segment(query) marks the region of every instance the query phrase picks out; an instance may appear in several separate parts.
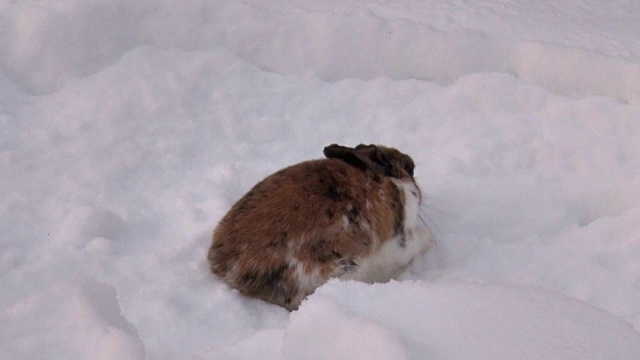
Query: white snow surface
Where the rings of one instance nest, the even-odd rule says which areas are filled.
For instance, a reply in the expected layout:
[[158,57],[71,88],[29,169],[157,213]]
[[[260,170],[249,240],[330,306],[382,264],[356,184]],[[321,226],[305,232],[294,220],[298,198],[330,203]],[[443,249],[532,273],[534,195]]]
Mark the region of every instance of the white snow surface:
[[449,282],[445,283],[395,282],[370,286],[360,283],[340,283],[334,280],[316,292],[304,305],[304,309],[291,315],[291,319],[285,331],[282,353],[282,359],[526,359],[633,359],[640,352],[640,336],[630,328],[628,323],[614,318],[606,312],[567,297],[533,288],[517,288],[508,286]]
[[[535,1],[293,0],[255,1],[0,0],[0,353],[3,359],[244,359],[640,359],[640,3],[631,1]],[[378,143],[399,148],[417,161],[416,176],[424,197],[421,212],[437,243],[430,252],[396,282],[372,285],[332,281],[310,296],[295,313],[243,296],[210,275],[205,259],[213,228],[233,203],[257,181],[285,166],[321,156],[324,145]]]

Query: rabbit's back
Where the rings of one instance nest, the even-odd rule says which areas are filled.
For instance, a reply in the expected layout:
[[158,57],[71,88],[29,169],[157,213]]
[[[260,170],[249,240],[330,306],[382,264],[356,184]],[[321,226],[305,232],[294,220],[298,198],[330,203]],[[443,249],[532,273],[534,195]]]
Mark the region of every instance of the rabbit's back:
[[337,159],[324,159],[301,163],[276,172],[256,185],[238,201],[221,221],[215,231],[208,258],[212,271],[233,286],[248,294],[288,307],[288,303],[305,296],[329,278],[338,276],[353,270],[356,265],[354,258],[362,258],[370,254],[381,238],[391,237],[400,225],[402,215],[384,216],[400,210],[390,205],[400,194],[387,178],[369,175],[365,172]]

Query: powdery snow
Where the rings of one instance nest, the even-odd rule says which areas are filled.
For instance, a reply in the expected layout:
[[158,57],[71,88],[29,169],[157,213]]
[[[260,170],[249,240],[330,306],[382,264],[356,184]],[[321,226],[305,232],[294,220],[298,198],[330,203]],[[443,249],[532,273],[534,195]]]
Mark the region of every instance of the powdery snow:
[[0,316],[3,326],[2,337],[7,343],[3,343],[3,357],[13,359],[39,358],[92,359],[144,359],[144,347],[134,327],[122,316],[114,287],[93,281],[81,280],[71,280],[56,284],[23,299],[5,310]]
[[564,296],[537,289],[495,285],[449,282],[445,283],[399,282],[371,285],[333,281],[327,284],[304,303],[299,312],[293,313],[285,332],[282,353],[282,359],[522,359],[632,359],[640,353],[640,334],[634,331],[628,323],[611,317],[608,313]]
[[[640,320],[640,8],[634,2],[614,1],[598,4],[512,1],[272,1],[97,1],[64,0],[52,2],[0,0],[0,261],[0,353],[11,359],[37,358],[92,359],[267,359],[311,357],[330,358],[640,358],[637,345]],[[438,245],[396,283],[371,285],[333,282],[317,291],[295,313],[238,294],[210,275],[205,259],[213,227],[233,203],[257,181],[288,164],[321,157],[324,145],[378,143],[397,147],[417,160],[416,176],[426,198],[421,211]]]

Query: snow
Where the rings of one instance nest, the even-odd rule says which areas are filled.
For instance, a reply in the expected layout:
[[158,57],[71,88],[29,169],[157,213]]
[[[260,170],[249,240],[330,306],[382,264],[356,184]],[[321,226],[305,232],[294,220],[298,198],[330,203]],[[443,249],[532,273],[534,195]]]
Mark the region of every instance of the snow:
[[[0,317],[0,353],[9,359],[38,358],[90,359],[467,358],[640,358],[640,121],[640,7],[635,2],[527,1],[283,1],[184,1],[62,0],[49,2],[0,0]],[[421,212],[437,243],[420,264],[393,283],[369,285],[353,282],[326,284],[294,313],[241,295],[210,275],[205,259],[213,227],[233,203],[257,181],[288,164],[321,157],[324,145],[378,143],[397,147],[417,160],[416,176],[425,200]]]
[[122,315],[113,287],[95,281],[74,279],[53,285],[36,294],[26,297],[4,311],[0,318],[3,324],[3,338],[12,339],[14,343],[2,355],[11,359],[38,358],[97,359],[144,359],[144,347],[135,329]]
[[285,332],[282,354],[283,359],[511,359],[601,359],[605,358],[626,359],[635,358],[640,350],[640,335],[625,322],[611,317],[608,313],[562,295],[538,289],[496,285],[449,282],[445,283],[395,282],[370,286],[360,283],[341,283],[335,280],[326,285],[304,303],[300,311],[293,314]]

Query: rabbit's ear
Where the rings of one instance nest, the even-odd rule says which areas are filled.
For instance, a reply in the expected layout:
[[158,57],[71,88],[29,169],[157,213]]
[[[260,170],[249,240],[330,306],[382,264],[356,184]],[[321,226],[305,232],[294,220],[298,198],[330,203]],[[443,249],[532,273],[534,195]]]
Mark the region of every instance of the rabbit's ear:
[[383,175],[388,175],[391,165],[383,152],[379,151],[378,147],[374,145],[365,145],[361,144],[353,148],[333,144],[324,148],[323,154],[328,158],[336,158],[363,170],[369,169],[378,174]]

